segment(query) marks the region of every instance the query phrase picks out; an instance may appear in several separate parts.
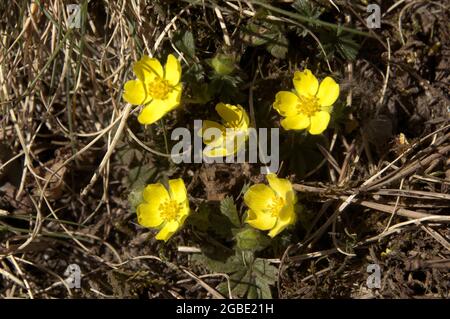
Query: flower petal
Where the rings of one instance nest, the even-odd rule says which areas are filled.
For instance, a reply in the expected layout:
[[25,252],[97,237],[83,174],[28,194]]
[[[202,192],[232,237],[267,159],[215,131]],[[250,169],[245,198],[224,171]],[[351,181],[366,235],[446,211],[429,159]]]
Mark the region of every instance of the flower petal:
[[308,128],[310,125],[310,119],[307,115],[301,114],[299,115],[291,116],[287,117],[281,121],[281,123],[282,127],[286,130],[300,130]]
[[215,146],[208,145],[203,151],[203,155],[206,157],[214,158],[217,157],[225,157],[231,155],[230,151],[226,148],[222,146]]
[[134,63],[133,70],[136,75],[138,79],[145,83],[148,83],[152,81],[157,77],[163,77],[164,74],[162,65],[157,59],[144,55],[140,60]]
[[156,227],[160,226],[163,222],[164,221],[160,215],[159,209],[159,205],[143,203],[144,204],[140,204],[137,208],[137,213],[138,223],[143,226],[146,227]]
[[178,60],[174,55],[170,54],[169,54],[167,58],[167,61],[165,65],[165,69],[164,78],[168,81],[170,85],[175,86],[179,83],[181,76],[181,71],[182,71],[180,62]]
[[270,186],[275,192],[275,193],[289,203],[295,203],[296,201],[296,196],[291,183],[288,179],[279,178],[274,174],[267,174],[266,177]]
[[256,228],[260,230],[268,230],[274,227],[275,223],[277,222],[277,218],[271,215],[272,214],[267,214],[259,211],[249,210],[248,212],[248,216],[246,220],[247,223],[253,227]]
[[295,212],[294,205],[288,205],[284,206],[280,213],[276,224],[275,225],[268,234],[271,238],[275,237],[277,235],[281,232],[287,227],[292,224],[296,222],[296,216]]
[[275,101],[273,104],[273,106],[277,112],[281,115],[286,117],[289,116],[293,116],[297,114],[297,110],[296,106],[299,101],[299,99],[297,95],[291,92],[285,91],[281,91],[276,94]]
[[166,242],[178,229],[180,226],[180,224],[176,221],[171,221],[166,223],[156,236],[155,238],[158,240],[162,240]]
[[212,144],[212,146],[217,145],[222,145],[223,143],[223,137],[225,133],[225,127],[219,123],[214,121],[212,121],[206,120],[202,122],[202,129],[198,131],[199,136],[203,136],[203,143],[208,144]]
[[216,110],[223,120],[228,123],[235,123],[237,124],[232,126],[241,128],[245,129],[249,127],[249,118],[246,112],[242,106],[238,105],[237,106],[229,104],[221,103],[216,104]]
[[339,95],[339,85],[330,77],[326,77],[321,83],[316,96],[318,100],[320,105],[323,107],[331,106],[337,99]]
[[179,179],[175,179],[169,180],[170,197],[178,203],[184,203],[187,199],[187,191],[184,182],[181,178],[177,178]]
[[[216,141],[207,145],[203,152],[204,156],[209,157],[225,157],[236,154],[240,150],[244,147],[247,137],[245,136],[233,134],[234,135],[227,135],[223,136]],[[222,142],[219,145],[218,142]]]
[[162,100],[161,100],[169,110],[173,110],[174,109],[180,105],[182,89],[182,85],[180,84],[179,84],[173,88],[168,94],[168,96],[166,99]]
[[144,107],[138,117],[138,120],[140,124],[147,125],[151,124],[162,118],[166,113],[170,111],[170,108],[167,107],[167,104],[161,102],[163,101],[160,100],[154,100]]
[[144,200],[147,204],[150,204],[158,208],[160,204],[164,203],[166,201],[170,200],[169,194],[164,186],[160,183],[156,183],[154,184],[150,184],[146,186],[143,192],[143,196]]
[[276,198],[274,191],[266,185],[262,184],[257,184],[252,186],[248,189],[244,195],[244,201],[247,206],[251,209],[257,211],[262,211],[268,208],[271,203],[272,203],[274,198]]
[[177,220],[180,226],[183,225],[185,220],[188,216],[190,212],[189,202],[187,199],[182,205],[179,212],[178,218]]
[[146,98],[146,94],[145,89],[143,83],[139,80],[130,80],[125,83],[124,88],[123,99],[129,103],[135,105],[143,104]]
[[319,83],[317,79],[308,68],[303,71],[296,71],[294,74],[293,82],[295,89],[299,95],[307,96],[308,97],[315,96],[319,87]]
[[329,123],[330,119],[330,114],[327,112],[323,111],[319,111],[314,114],[311,118],[311,124],[309,129],[309,133],[313,135],[317,135],[322,133],[327,127]]

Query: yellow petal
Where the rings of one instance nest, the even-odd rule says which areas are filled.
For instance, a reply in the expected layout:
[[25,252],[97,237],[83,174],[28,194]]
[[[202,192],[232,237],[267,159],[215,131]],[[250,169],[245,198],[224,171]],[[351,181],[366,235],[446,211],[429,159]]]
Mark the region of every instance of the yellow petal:
[[170,108],[167,107],[167,104],[161,102],[163,101],[159,100],[154,100],[144,107],[138,117],[139,124],[140,123],[144,125],[148,125],[154,123],[163,117],[166,113],[170,111]]
[[310,125],[310,119],[307,115],[301,114],[299,115],[291,116],[287,117],[281,121],[281,123],[282,127],[286,130],[300,130],[308,128]]
[[[232,133],[225,134],[224,145],[230,155],[236,153],[243,148],[248,137],[247,131],[243,130],[234,130],[234,132]],[[228,129],[229,133],[230,129]]]
[[163,77],[164,73],[161,63],[157,59],[144,55],[140,60],[134,63],[133,70],[136,75],[138,79],[145,83],[148,83],[152,81],[157,77]]
[[186,200],[182,205],[179,212],[177,220],[179,224],[179,225],[183,225],[183,224],[185,220],[189,214],[190,212],[189,202],[186,198]]
[[273,105],[273,107],[277,110],[279,114],[286,117],[288,116],[292,116],[297,114],[297,110],[296,106],[299,101],[299,99],[297,95],[291,92],[285,91],[281,91],[276,94],[275,101]]
[[177,178],[179,179],[175,179],[169,180],[170,197],[178,203],[184,203],[187,199],[187,191],[184,182],[181,178]]
[[164,186],[160,183],[156,183],[154,184],[150,184],[146,186],[143,192],[143,197],[145,202],[152,205],[156,207],[158,207],[163,203],[168,200],[170,200],[169,194]]
[[309,97],[316,95],[319,85],[317,78],[315,77],[309,69],[305,69],[304,71],[296,71],[294,74],[293,83],[295,88],[297,92],[297,94]]
[[183,85],[179,84],[177,86],[173,88],[173,90],[169,92],[168,97],[164,100],[162,100],[160,101],[166,105],[164,106],[170,110],[172,110],[174,109],[180,105],[182,90],[182,86]]
[[289,203],[295,203],[296,201],[296,197],[291,183],[289,180],[281,178],[276,178],[278,177],[274,174],[267,174],[266,177],[268,181],[270,186],[275,192],[275,193]]
[[271,238],[275,237],[277,235],[281,232],[287,227],[292,224],[295,223],[296,218],[294,206],[292,205],[288,205],[284,206],[280,213],[276,223],[275,225],[268,234]]
[[130,80],[125,83],[123,96],[124,100],[131,104],[136,105],[143,104],[146,98],[146,93],[143,84],[140,80]]
[[160,215],[159,209],[159,205],[154,205],[154,203],[150,204],[145,203],[141,204],[137,207],[137,213],[138,223],[141,225],[145,227],[156,227],[160,226],[163,222],[163,220]]
[[216,104],[216,110],[223,120],[228,123],[237,123],[233,127],[248,128],[249,124],[249,118],[246,112],[241,105],[237,105],[237,106],[229,104],[221,103]]
[[318,100],[320,105],[323,107],[331,106],[337,99],[339,95],[339,85],[330,77],[326,77],[321,83],[316,96]]
[[248,216],[246,220],[247,223],[253,227],[256,228],[260,230],[268,230],[274,227],[275,223],[276,223],[277,219],[270,214],[266,214],[262,212],[258,211],[250,210],[248,212]]
[[168,81],[170,85],[175,86],[179,83],[181,76],[181,71],[182,71],[180,62],[176,58],[173,54],[169,54],[167,58],[167,61],[165,65],[165,71],[164,78]]
[[167,222],[155,237],[157,240],[161,240],[166,241],[177,231],[180,226],[180,224],[176,221],[169,221],[171,222]]
[[210,158],[221,157],[225,157],[231,155],[228,149],[227,149],[222,146],[218,146],[214,147],[215,146],[208,145],[203,151],[203,155],[206,157],[212,157]]
[[244,195],[244,201],[246,205],[250,208],[255,211],[262,211],[266,210],[276,197],[274,191],[266,185],[262,184],[257,184],[252,186],[248,189]]
[[[213,121],[206,120],[202,122],[202,129],[198,131],[198,135],[203,137],[203,143],[208,144],[212,144],[212,146],[217,145],[222,145],[223,141],[222,140],[224,133],[225,135],[225,130],[224,126],[217,122]],[[220,134],[217,136],[216,132],[218,134],[220,130]]]
[[316,112],[311,118],[311,124],[309,129],[309,133],[313,135],[317,135],[322,133],[327,127],[329,123],[330,119],[330,115],[329,113],[324,111],[319,111],[321,112]]

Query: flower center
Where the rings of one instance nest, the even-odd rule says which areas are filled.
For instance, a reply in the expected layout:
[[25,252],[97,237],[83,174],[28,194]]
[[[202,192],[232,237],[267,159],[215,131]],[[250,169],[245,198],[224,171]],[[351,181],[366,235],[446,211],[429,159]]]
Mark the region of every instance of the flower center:
[[284,199],[280,197],[277,197],[273,198],[267,209],[268,212],[274,217],[278,217],[279,214],[282,208],[284,207],[285,203]]
[[159,100],[163,100],[167,98],[168,94],[171,90],[171,88],[167,80],[157,77],[154,81],[150,82],[147,86],[147,90],[149,95],[153,98]]
[[316,112],[320,111],[320,105],[317,98],[314,96],[309,97],[303,96],[299,96],[299,100],[296,106],[297,112],[300,114],[304,114],[308,116],[313,116]]
[[161,217],[167,222],[167,221],[171,221],[176,220],[179,214],[180,206],[176,201],[172,200],[168,200],[161,204],[160,203],[159,209]]
[[241,127],[242,123],[242,119],[235,119],[237,120],[227,121],[228,122],[224,123],[224,127],[227,128],[239,129]]

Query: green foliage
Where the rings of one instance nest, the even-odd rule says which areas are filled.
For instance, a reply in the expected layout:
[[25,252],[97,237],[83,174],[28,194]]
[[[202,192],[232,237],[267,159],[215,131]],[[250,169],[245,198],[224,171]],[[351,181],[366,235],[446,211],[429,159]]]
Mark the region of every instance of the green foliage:
[[271,239],[260,231],[254,228],[250,227],[246,227],[241,230],[235,235],[236,243],[237,248],[243,251],[260,251],[268,247],[271,243]]
[[[307,0],[295,0],[292,6],[295,10],[303,16],[309,18],[313,21],[318,19],[324,11],[324,9],[317,6],[311,1]],[[303,37],[306,37],[308,33],[305,29],[301,28],[297,28],[297,34]],[[310,26],[313,27],[318,27],[318,25],[313,22],[311,22]]]
[[181,30],[181,31],[175,34],[174,37],[174,42],[178,49],[180,50],[192,60],[195,60],[196,54],[196,50],[193,33],[187,30]]
[[219,76],[223,76],[230,75],[235,69],[235,59],[233,55],[225,54],[221,54],[219,53],[214,56],[212,60],[211,58],[210,64],[214,70]]
[[324,49],[328,56],[330,58],[337,54],[343,58],[347,60],[354,60],[359,52],[360,44],[355,41],[354,36],[350,33],[343,31],[342,28],[337,28],[335,32],[324,32],[323,30],[319,32],[319,37],[323,45]]
[[247,38],[251,45],[258,46],[265,45],[268,52],[277,58],[284,59],[288,51],[289,41],[285,35],[285,31],[282,25],[272,22],[274,21],[252,19],[249,23],[244,31],[248,34],[248,38]]
[[233,225],[233,226],[237,227],[241,227],[241,222],[239,217],[238,212],[234,203],[234,201],[232,197],[227,196],[221,201],[220,206],[220,210],[222,214],[226,216]]
[[[225,273],[229,274],[230,280],[230,286],[233,297],[246,298],[253,298],[268,299],[272,298],[270,286],[276,284],[278,269],[270,264],[267,260],[260,258],[256,258],[252,252],[237,252],[235,255],[231,256],[224,262],[219,262],[210,258],[200,255],[196,255],[192,256],[192,261],[207,267],[212,272]],[[228,296],[228,282],[224,281],[215,288],[224,295]]]
[[314,19],[318,19],[323,12],[325,10],[315,5],[313,1],[307,0],[295,0],[292,5],[293,8],[299,13],[306,17],[312,18]]

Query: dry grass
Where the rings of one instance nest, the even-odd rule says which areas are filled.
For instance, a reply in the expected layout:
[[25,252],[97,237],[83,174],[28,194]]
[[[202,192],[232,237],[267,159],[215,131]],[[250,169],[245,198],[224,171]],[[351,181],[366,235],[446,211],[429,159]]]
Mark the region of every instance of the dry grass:
[[[283,150],[280,174],[291,178],[310,215],[307,228],[298,227],[290,242],[279,253],[267,252],[264,257],[279,268],[278,285],[272,289],[274,296],[282,298],[321,297],[371,298],[376,297],[448,297],[450,291],[448,269],[450,264],[449,165],[450,137],[449,110],[450,56],[449,31],[444,28],[450,10],[445,1],[402,1],[384,8],[383,29],[377,33],[364,27],[365,6],[344,1],[319,1],[332,22],[338,16],[356,31],[365,35],[358,57],[354,60],[318,55],[327,50],[326,43],[304,23],[273,9],[265,19],[305,30],[304,53],[292,40],[287,59],[276,59],[263,49],[250,47],[242,34],[243,24],[265,6],[249,1],[91,1],[81,0],[82,29],[68,29],[65,2],[61,0],[16,0],[0,4],[0,279],[0,298],[115,298],[119,297],[172,298],[214,298],[231,297],[231,287],[226,297],[216,290],[217,283],[230,281],[227,273],[213,273],[191,262],[190,256],[199,252],[199,236],[189,227],[165,246],[152,239],[149,231],[138,226],[128,201],[131,166],[138,162],[157,169],[151,179],[175,176],[184,178],[190,192],[193,209],[198,212],[201,203],[233,195],[237,198],[245,184],[260,181],[259,168],[253,165],[217,166],[202,164],[178,167],[169,162],[163,139],[171,128],[191,124],[191,119],[203,117],[213,107],[186,103],[183,110],[167,119],[166,124],[145,129],[136,122],[136,110],[122,101],[123,83],[132,77],[131,64],[143,54],[160,57],[174,51],[180,55],[184,70],[191,69],[218,51],[227,51],[242,56],[240,67],[245,81],[241,88],[254,123],[262,126],[277,120],[269,110],[272,96],[287,83],[293,71],[308,62],[336,75],[341,81],[344,125],[332,127],[326,134],[327,142],[317,144],[322,159],[301,173],[290,168],[303,165]],[[383,269],[382,290],[372,291],[364,288],[367,263],[379,263]],[[73,262],[82,268],[83,289],[71,289],[64,279],[64,270]],[[195,57],[186,56],[176,40],[182,30],[191,30],[198,50]],[[286,135],[286,147],[297,148],[292,135]],[[270,4],[288,11],[289,2]],[[411,141],[399,139],[404,132]],[[195,93],[186,90],[190,100]]]

